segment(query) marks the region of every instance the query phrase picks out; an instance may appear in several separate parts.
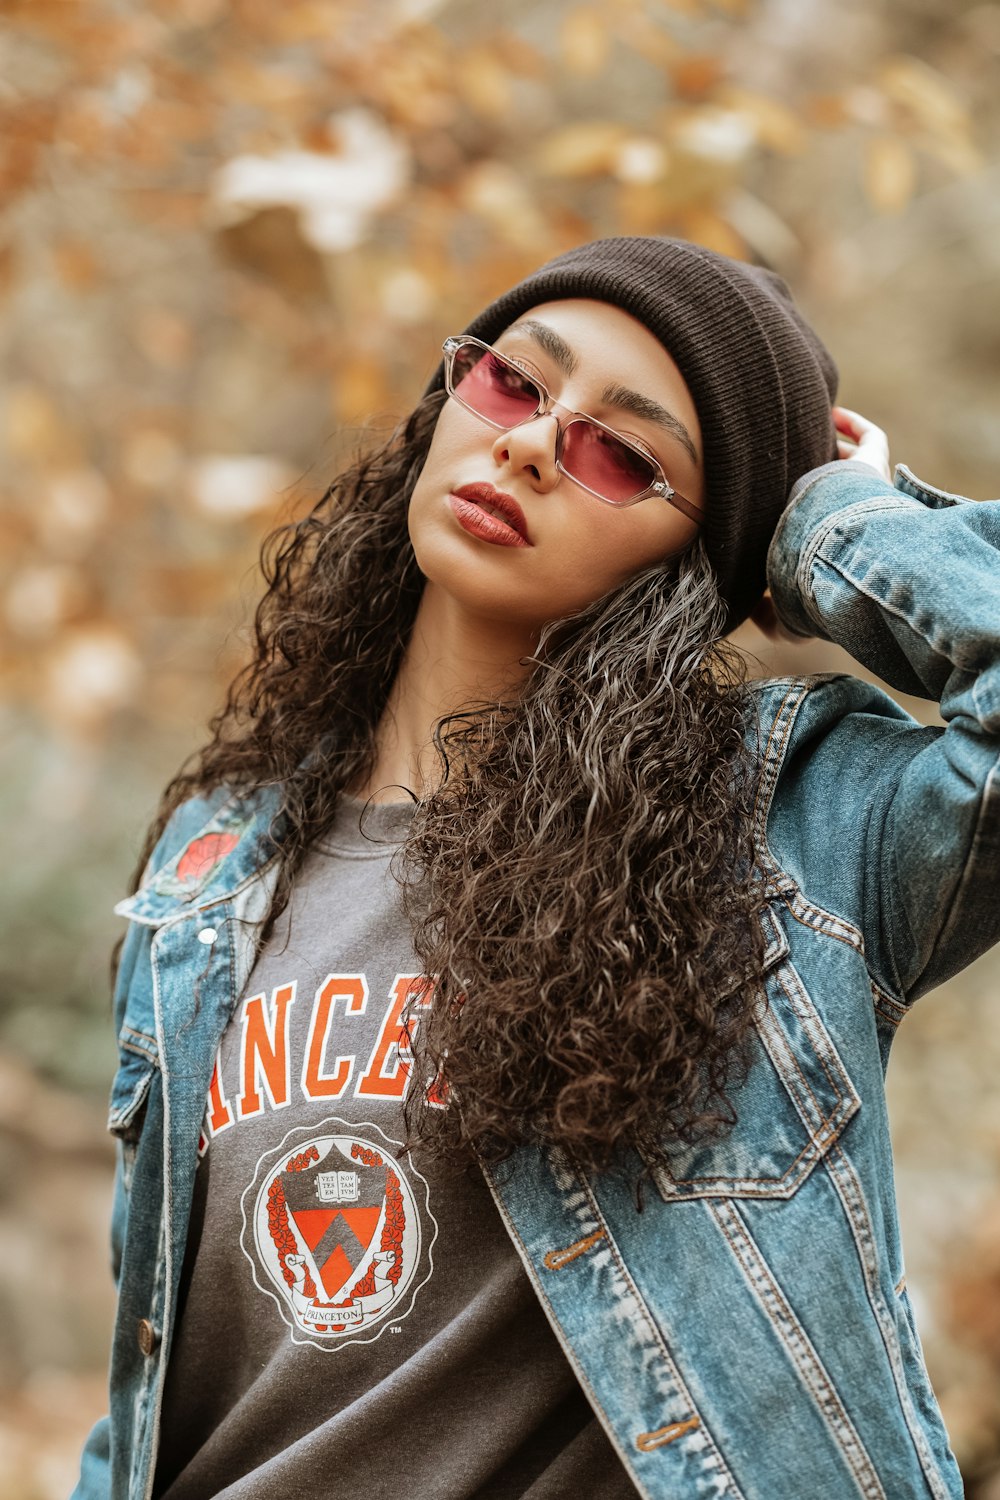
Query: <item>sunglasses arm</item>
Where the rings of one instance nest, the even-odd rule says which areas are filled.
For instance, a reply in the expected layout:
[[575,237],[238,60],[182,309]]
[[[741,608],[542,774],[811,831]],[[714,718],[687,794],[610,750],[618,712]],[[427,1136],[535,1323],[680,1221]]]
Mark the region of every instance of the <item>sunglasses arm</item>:
[[663,496],[668,502],[688,518],[699,524],[703,523],[705,514],[703,510],[695,505],[671,487]]

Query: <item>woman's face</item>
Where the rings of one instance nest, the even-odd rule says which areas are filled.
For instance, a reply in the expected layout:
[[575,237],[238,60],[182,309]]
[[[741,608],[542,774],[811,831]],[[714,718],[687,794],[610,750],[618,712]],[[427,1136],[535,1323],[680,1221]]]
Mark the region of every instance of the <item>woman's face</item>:
[[[557,419],[549,414],[503,431],[492,427],[451,397],[442,408],[409,508],[409,533],[418,564],[426,579],[475,615],[536,632],[544,623],[579,610],[641,571],[685,549],[698,534],[698,523],[655,494],[627,507],[612,507],[582,488],[555,466]],[[587,298],[542,303],[522,315],[495,340],[495,347],[529,370],[561,405],[593,417],[653,453],[674,488],[699,508],[705,504],[700,429],[691,393],[670,354],[636,318],[613,305]],[[454,492],[472,484],[486,484],[512,497],[523,511],[528,545],[501,545],[466,528]]]

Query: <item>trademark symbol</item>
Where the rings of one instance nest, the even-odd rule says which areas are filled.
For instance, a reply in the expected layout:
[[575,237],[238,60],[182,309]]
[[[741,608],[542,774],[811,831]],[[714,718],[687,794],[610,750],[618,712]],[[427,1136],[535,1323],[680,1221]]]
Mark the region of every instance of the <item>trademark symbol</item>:
[[390,1325],[390,1333],[398,1335],[401,1334],[402,1330],[401,1325]]

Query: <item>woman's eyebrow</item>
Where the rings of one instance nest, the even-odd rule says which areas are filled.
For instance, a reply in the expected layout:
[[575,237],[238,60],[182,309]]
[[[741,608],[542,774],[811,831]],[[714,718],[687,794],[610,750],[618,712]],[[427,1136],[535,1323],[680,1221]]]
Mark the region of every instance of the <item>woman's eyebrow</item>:
[[558,333],[543,323],[533,320],[527,319],[519,321],[508,328],[507,333],[525,332],[547,352],[566,375],[571,376],[577,368],[577,359],[572,349]]
[[603,404],[623,410],[663,427],[680,441],[695,465],[699,462],[697,448],[688,430],[681,420],[654,400],[623,386],[613,384],[606,387],[601,397]]
[[[654,400],[627,387],[613,383],[606,387],[601,396],[602,404],[626,411],[662,427],[681,442],[695,464],[699,461],[697,449],[689,431],[680,419]],[[549,355],[566,375],[572,375],[577,367],[578,361],[572,349],[556,331],[542,322],[527,319],[510,326],[506,332],[525,332]]]

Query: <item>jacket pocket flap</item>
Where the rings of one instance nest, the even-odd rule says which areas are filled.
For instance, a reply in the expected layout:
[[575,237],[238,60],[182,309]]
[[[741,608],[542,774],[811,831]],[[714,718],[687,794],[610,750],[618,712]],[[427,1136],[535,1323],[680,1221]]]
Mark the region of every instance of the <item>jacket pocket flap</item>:
[[834,1043],[792,964],[786,960],[766,974],[767,1006],[757,1020],[752,1041],[750,1068],[744,1080],[728,1092],[737,1120],[726,1136],[687,1144],[677,1140],[661,1141],[657,1147],[639,1146],[660,1196],[668,1201],[701,1197],[791,1198],[861,1107],[861,1100]]
[[112,1084],[107,1127],[110,1133],[121,1138],[127,1137],[145,1103],[153,1077],[160,1065],[154,1040],[123,1027],[119,1040],[119,1066]]

